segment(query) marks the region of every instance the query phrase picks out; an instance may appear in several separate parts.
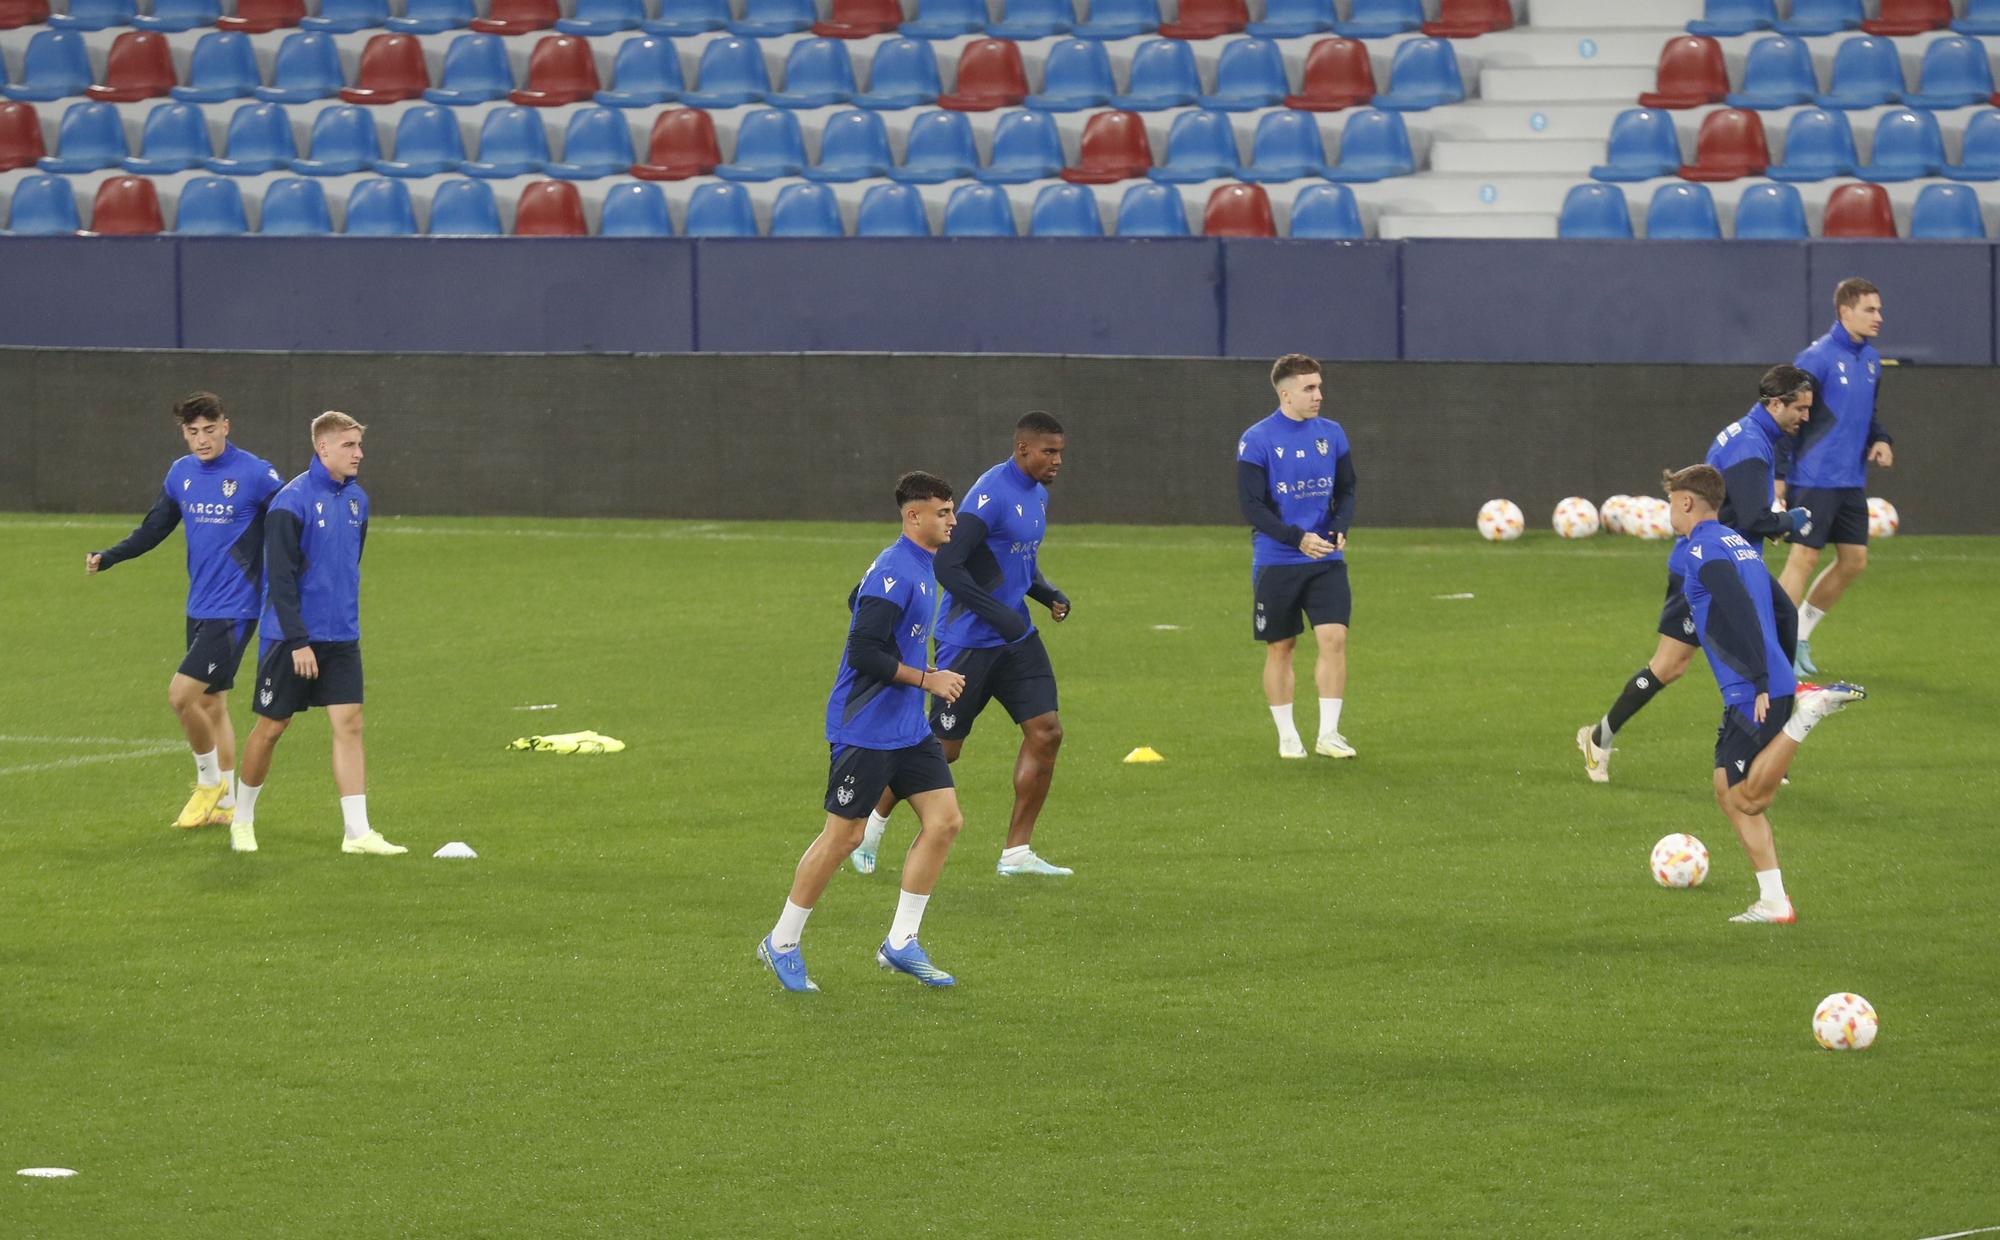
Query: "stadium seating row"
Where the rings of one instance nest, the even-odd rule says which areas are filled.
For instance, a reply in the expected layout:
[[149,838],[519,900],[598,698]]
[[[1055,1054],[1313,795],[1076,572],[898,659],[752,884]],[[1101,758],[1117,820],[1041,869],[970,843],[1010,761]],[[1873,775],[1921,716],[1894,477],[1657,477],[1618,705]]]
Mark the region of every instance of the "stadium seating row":
[[1757,40],[1749,49],[1738,88],[1732,90],[1721,45],[1712,37],[1690,35],[1670,40],[1661,51],[1654,90],[1638,96],[1642,107],[1687,108],[1716,103],[1747,109],[1773,109],[1814,103],[1821,107],[1855,109],[1899,102],[1917,108],[1955,108],[1992,100],[1998,103],[1987,47],[1976,38],[1955,35],[1936,39],[1926,46],[1918,71],[1918,90],[1909,90],[1896,44],[1891,39],[1861,35],[1842,40],[1835,51],[1827,90],[1821,90],[1808,46],[1796,37],[1774,36]]
[[[1810,234],[1803,199],[1795,187],[1783,184],[1761,184],[1748,187],[1737,204],[1733,237],[1739,240],[1806,240]],[[1722,238],[1715,202],[1707,186],[1672,184],[1656,189],[1646,212],[1646,237],[1655,240],[1718,240]],[[1977,196],[1964,185],[1928,185],[1919,192],[1912,210],[1910,237],[1923,239],[1985,239],[1988,235]],[[1894,238],[1898,236],[1887,192],[1878,185],[1851,184],[1837,187],[1827,201],[1822,220],[1822,235],[1829,238]],[[1557,233],[1564,239],[1633,237],[1633,226],[1624,192],[1606,184],[1576,185],[1564,200]]]
[[1800,36],[1824,35],[1857,28],[1873,34],[1896,36],[1912,35],[1949,27],[1965,33],[2000,34],[2000,0],[1966,0],[1966,16],[1955,19],[1951,0],[1881,0],[1879,18],[1865,20],[1862,0],[1791,0],[1789,15],[1781,20],[1774,0],[1705,0],[1703,17],[1687,24],[1691,34],[1733,36],[1769,29]]
[[[1193,234],[1179,190],[1151,183],[1128,188],[1116,208],[1112,234],[1106,233],[1096,197],[1076,184],[1046,186],[1033,201],[1027,235],[1038,237],[1181,237]],[[320,181],[286,176],[267,183],[260,205],[260,233],[269,237],[334,234],[326,191]],[[200,176],[181,186],[175,231],[187,236],[241,235],[250,231],[244,195],[237,180]],[[158,190],[146,177],[120,176],[100,182],[94,200],[90,231],[107,235],[145,235],[167,231]],[[354,184],[345,205],[346,236],[422,235],[408,182],[370,177]],[[74,187],[60,176],[34,175],[14,186],[10,228],[21,235],[62,235],[81,230]],[[439,185],[430,203],[429,236],[503,234],[498,201],[488,182],[449,179]],[[515,206],[514,236],[590,236],[581,196],[567,181],[540,181],[525,185]],[[681,235],[693,237],[752,237],[760,235],[749,193],[741,186],[717,182],[698,185],[687,202]],[[780,188],[770,211],[769,237],[840,237],[846,235],[838,201],[823,184],[795,183]],[[667,199],[656,184],[624,181],[606,193],[596,236],[674,237]],[[1207,198],[1199,236],[1276,237],[1277,233],[1269,196],[1259,185],[1219,185]],[[1304,189],[1292,200],[1290,237],[1353,240],[1365,236],[1353,194],[1343,186],[1319,185]],[[998,186],[966,185],[953,192],[944,208],[942,235],[950,237],[1018,236],[1012,200]],[[908,185],[877,185],[861,197],[854,235],[868,237],[932,236],[924,203]]]
[[1862,163],[1846,113],[1814,107],[1794,114],[1786,131],[1783,164],[1772,162],[1761,118],[1753,111],[1729,108],[1707,114],[1698,132],[1694,162],[1684,163],[1676,127],[1667,113],[1646,109],[1631,109],[1615,119],[1607,150],[1607,163],[1590,171],[1595,180],[1635,181],[1670,175],[1696,181],[1720,181],[1760,175],[1783,181],[1814,181],[1853,175],[1873,182],[1896,182],[1941,176],[1967,181],[2000,181],[2000,110],[1987,108],[1973,114],[1965,129],[1961,156],[1957,164],[1948,160],[1938,120],[1932,112],[1900,108],[1881,114],[1874,128],[1870,160]]

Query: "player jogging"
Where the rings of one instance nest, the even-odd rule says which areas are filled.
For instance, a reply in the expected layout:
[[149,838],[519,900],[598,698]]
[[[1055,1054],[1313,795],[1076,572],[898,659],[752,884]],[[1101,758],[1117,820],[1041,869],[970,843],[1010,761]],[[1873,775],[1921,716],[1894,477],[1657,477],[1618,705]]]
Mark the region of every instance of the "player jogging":
[[1772,603],[1777,591],[1756,545],[1717,519],[1728,494],[1721,471],[1703,463],[1663,475],[1673,529],[1684,541],[1676,551],[1691,614],[1725,704],[1715,751],[1713,786],[1716,802],[1733,827],[1755,871],[1760,897],[1732,922],[1791,924],[1797,917],[1782,882],[1772,830],[1765,813],[1801,744],[1820,721],[1866,695],[1860,687],[1843,683],[1799,692],[1779,637]]
[[927,986],[951,986],[955,978],[933,965],[916,939],[926,907],[962,821],[949,765],[924,715],[926,691],[948,704],[959,697],[966,679],[951,670],[931,670],[926,656],[937,612],[938,588],[933,569],[935,554],[951,539],[955,519],[952,490],[940,477],[913,471],[898,479],[895,496],[901,515],[902,536],[876,556],[849,597],[850,626],[824,721],[830,753],[823,829],[798,862],[789,896],[774,929],[758,944],[757,955],[788,991],[818,991],[806,972],[800,945],[805,923],[834,874],[863,838],[865,811],[887,791],[910,801],[921,825],[903,863],[899,903],[888,935],[876,952],[878,965],[912,975]]
[[389,842],[368,825],[363,738],[363,675],[359,619],[360,566],[370,514],[369,499],[356,480],[363,455],[363,426],[344,412],[328,411],[313,420],[310,433],[315,455],[309,468],[286,484],[271,503],[266,555],[269,579],[255,701],[256,723],[245,747],[238,811],[231,829],[234,851],[255,852],[254,811],[277,744],[295,714],[316,705],[326,710],[332,739],[332,768],[344,823],[343,854],[400,855],[408,850]]
[[[936,578],[943,594],[935,663],[965,677],[965,689],[956,702],[934,699],[929,720],[947,761],[955,764],[978,716],[990,701],[998,700],[1023,732],[1013,778],[1015,796],[1006,842],[997,866],[999,875],[1067,876],[1073,872],[1039,857],[1031,847],[1038,816],[1047,796],[1063,735],[1058,715],[1057,686],[1047,650],[1029,615],[1028,598],[1048,608],[1052,620],[1060,624],[1070,612],[1069,599],[1042,577],[1037,559],[1047,525],[1048,487],[1060,471],[1066,440],[1062,425],[1047,412],[1028,412],[1016,425],[1012,456],[984,473],[968,492],[952,537],[935,555]],[[873,873],[881,838],[897,798],[892,789],[871,813],[860,846],[852,853],[853,866],[861,874]]]
[[226,700],[244,651],[255,633],[263,589],[265,509],[283,482],[272,464],[228,442],[231,424],[219,396],[199,391],[175,403],[172,409],[189,452],[170,467],[157,498],[137,529],[114,547],[86,555],[86,573],[98,573],[155,548],[184,521],[189,585],[186,604],[185,656],[169,683],[168,700],[188,740],[196,766],[196,787],[172,825],[183,829],[231,822],[233,813],[236,742]]
[[[1807,419],[1815,398],[1811,376],[1794,366],[1780,365],[1766,371],[1759,383],[1759,404],[1715,435],[1704,461],[1723,474],[1727,493],[1718,518],[1761,552],[1763,540],[1796,538],[1811,527],[1810,514],[1803,508],[1775,512],[1775,462],[1781,454],[1783,439]],[[1681,547],[1677,543],[1670,553],[1667,587],[1658,626],[1659,640],[1654,655],[1631,678],[1600,722],[1580,728],[1575,741],[1584,758],[1586,773],[1592,782],[1607,783],[1614,734],[1657,694],[1684,674],[1698,645],[1678,566]],[[1781,643],[1789,652],[1797,638],[1797,614],[1782,590],[1772,597]]]
[[1315,678],[1321,707],[1316,753],[1333,758],[1351,758],[1356,752],[1338,730],[1346,680],[1346,648],[1352,601],[1344,554],[1355,505],[1355,476],[1349,444],[1340,423],[1317,416],[1323,399],[1321,366],[1303,354],[1288,354],[1276,360],[1270,375],[1280,403],[1277,410],[1245,431],[1236,450],[1239,509],[1252,528],[1254,635],[1267,648],[1262,684],[1279,737],[1279,757],[1298,760],[1308,756],[1294,720],[1294,649],[1304,624],[1310,623],[1318,650]]
[[[1878,287],[1863,278],[1843,280],[1835,291],[1836,324],[1795,359],[1796,365],[1813,376],[1818,390],[1810,422],[1800,431],[1788,474],[1788,502],[1813,512],[1813,529],[1795,540],[1781,574],[1783,588],[1799,609],[1799,636],[1794,672],[1805,675],[1818,671],[1810,654],[1810,640],[1821,620],[1867,567],[1869,528],[1866,489],[1868,464],[1893,468],[1893,442],[1876,417],[1881,358],[1872,342],[1883,326],[1882,300]],[[1812,578],[1827,542],[1835,544],[1836,561]]]

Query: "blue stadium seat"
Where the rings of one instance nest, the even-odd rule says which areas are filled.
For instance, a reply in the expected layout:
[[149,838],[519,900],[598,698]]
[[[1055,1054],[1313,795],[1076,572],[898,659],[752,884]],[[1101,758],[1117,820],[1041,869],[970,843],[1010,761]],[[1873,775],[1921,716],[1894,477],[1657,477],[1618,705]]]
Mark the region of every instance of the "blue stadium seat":
[[333,96],[345,85],[336,44],[327,33],[298,31],[286,36],[277,49],[271,84],[254,88],[253,95],[264,102],[282,103],[302,103]]
[[1284,110],[1269,112],[1261,118],[1254,133],[1251,158],[1241,171],[1242,180],[1252,182],[1282,182],[1307,177],[1324,177],[1328,171],[1323,140],[1315,113]]
[[957,188],[946,202],[943,235],[950,237],[1010,237],[1018,235],[1011,203],[1005,191],[994,185],[968,185]]
[[18,235],[63,235],[82,231],[73,187],[65,177],[32,173],[15,183],[13,194],[11,232]]
[[973,133],[967,114],[953,110],[935,109],[920,113],[912,121],[908,132],[904,164],[888,173],[893,180],[912,184],[934,184],[973,176],[980,166]]
[[1353,0],[1351,20],[1335,22],[1336,33],[1349,38],[1373,38],[1386,37],[1419,29],[1424,19],[1421,0]]
[[0,87],[0,93],[10,99],[31,102],[47,102],[83,94],[93,79],[82,34],[78,32],[45,29],[33,33],[23,54],[23,73],[20,83]]
[[844,235],[838,203],[832,191],[824,185],[795,183],[782,188],[773,204],[769,237],[788,237],[838,238]]
[[93,32],[107,29],[114,26],[130,26],[136,13],[136,0],[70,0],[68,13],[51,13],[46,23],[50,28]]
[[625,113],[618,109],[591,105],[570,114],[565,131],[563,159],[548,163],[547,175],[566,180],[593,180],[612,175],[622,175],[637,161]]
[[1931,111],[1900,108],[1883,114],[1878,120],[1874,132],[1871,161],[1856,169],[1856,175],[1865,180],[1879,183],[1904,181],[1940,175],[1946,162],[1939,123]]
[[[1964,15],[1951,23],[1951,29],[1958,33],[1976,36],[2000,35],[2000,0],[1967,0]],[[1860,0],[1853,0],[1858,8]]]
[[732,34],[754,38],[774,36],[804,31],[818,19],[812,0],[746,0],[744,18],[727,23]]
[[1075,22],[1075,14],[1069,0],[1004,0],[1004,15],[1001,21],[988,24],[987,32],[991,37],[1014,40],[1029,40],[1069,33]]
[[1200,96],[1198,102],[1202,108],[1225,111],[1249,111],[1281,104],[1289,90],[1282,55],[1276,43],[1266,39],[1246,38],[1226,42],[1217,63],[1216,87],[1213,93]]
[[1647,238],[1659,240],[1721,240],[1719,221],[1712,196],[1707,186],[1699,184],[1669,184],[1661,187],[1654,193],[1647,212]]
[[1558,236],[1563,239],[1630,239],[1634,234],[1624,191],[1610,185],[1590,183],[1575,186],[1568,192],[1562,205],[1558,222]]
[[920,0],[917,19],[902,24],[899,30],[903,36],[925,39],[949,39],[983,30],[988,20],[985,0]]
[[213,103],[251,96],[261,82],[249,36],[239,32],[215,31],[202,36],[191,51],[186,84],[173,87],[170,93],[175,99],[193,103]]
[[704,46],[697,69],[698,90],[683,92],[684,103],[703,108],[728,107],[763,101],[771,89],[761,46],[754,38],[727,37],[712,40]]
[[1337,240],[1363,240],[1366,234],[1355,197],[1346,185],[1311,185],[1299,191],[1293,201],[1289,235],[1294,239]]
[[1911,107],[1938,109],[1985,104],[1994,93],[1994,82],[1984,45],[1977,39],[1952,34],[1935,40],[1926,47],[1921,66],[1919,91],[1904,93],[1902,102]]
[[180,188],[176,232],[184,235],[205,236],[223,236],[242,235],[249,231],[246,212],[238,182],[231,178],[215,176],[203,176],[190,179]]
[[1403,42],[1397,49],[1392,61],[1388,92],[1374,96],[1373,107],[1399,111],[1417,111],[1465,100],[1465,92],[1455,52],[1449,40],[1423,37]]
[[213,25],[221,15],[219,0],[154,0],[152,14],[133,17],[130,24],[138,28],[166,32],[179,32]]
[[423,97],[427,101],[448,106],[468,106],[504,98],[515,86],[502,35],[467,33],[455,37],[446,49],[438,86],[426,90]]
[[403,33],[432,34],[463,28],[479,15],[473,0],[406,0],[404,16],[390,18],[385,24],[389,30]]
[[1147,182],[1131,186],[1124,194],[1116,211],[1115,232],[1118,237],[1182,237],[1190,235],[1185,209],[1179,190],[1170,185]]
[[1122,39],[1156,32],[1162,20],[1157,0],[1089,0],[1089,20],[1076,26],[1073,32],[1077,37],[1093,39]]
[[805,170],[805,176],[814,181],[844,183],[885,176],[895,163],[882,118],[877,112],[850,108],[828,117],[822,128],[818,162]]
[[333,231],[330,212],[323,187],[317,180],[297,177],[275,179],[267,185],[263,199],[259,232],[265,235],[288,236],[331,235]]
[[1727,37],[1769,29],[1776,23],[1777,16],[1773,0],[1705,0],[1704,18],[1688,22],[1687,29],[1690,34]]
[[1332,31],[1335,27],[1336,17],[1332,0],[1267,0],[1264,20],[1250,23],[1245,32],[1255,37],[1274,38],[1291,38]]
[[588,37],[614,34],[638,29],[646,18],[642,0],[577,0],[573,17],[558,19],[554,28],[560,32]]
[[2000,110],[1986,110],[1975,114],[1968,123],[1964,135],[1960,164],[1946,167],[1945,174],[1956,180],[1981,182],[2000,180]]
[[1415,162],[1404,121],[1398,113],[1365,108],[1350,115],[1343,126],[1338,163],[1325,173],[1330,180],[1352,182],[1370,182],[1414,173]]
[[500,179],[541,172],[547,165],[551,157],[541,117],[536,109],[516,104],[487,111],[481,128],[477,158],[464,161],[461,169],[473,177]]
[[1060,184],[1049,186],[1040,191],[1031,207],[1029,235],[1035,237],[1102,237],[1103,231],[1101,215],[1094,192],[1080,185]]
[[501,236],[504,232],[493,191],[486,182],[466,179],[450,179],[437,186],[432,201],[429,234],[433,236]]
[[1913,205],[1909,235],[1912,239],[1949,239],[1984,240],[1988,237],[1976,192],[1963,185],[1929,185],[1920,191]]
[[1635,181],[1676,174],[1683,162],[1678,136],[1670,113],[1660,110],[1635,108],[1623,111],[1614,120],[1607,146],[1607,164],[1591,168],[1592,179],[1612,182]]
[[344,234],[350,236],[410,236],[419,234],[412,200],[407,184],[401,180],[374,177],[357,181],[350,191],[346,207]]
[[390,15],[387,0],[321,0],[318,15],[303,17],[299,23],[302,28],[333,33],[350,33],[384,26]]
[[1809,239],[1809,227],[1801,195],[1794,186],[1762,184],[1749,187],[1741,196],[1736,210],[1734,235],[1736,240],[1765,240],[1796,241]]
[[660,17],[643,22],[642,28],[650,33],[672,35],[696,34],[723,29],[732,18],[727,0],[661,0]]
[[870,66],[868,91],[856,94],[853,102],[862,107],[881,109],[898,109],[935,104],[942,91],[941,80],[933,46],[929,41],[901,37],[886,40],[877,45]]
[[213,153],[205,118],[200,107],[188,103],[164,102],[154,106],[147,116],[142,133],[140,154],[122,161],[128,171],[148,175],[178,172],[201,166]]
[[1814,103],[1823,108],[1857,109],[1874,107],[1899,101],[1905,85],[1895,43],[1891,39],[1860,35],[1843,40],[1835,52],[1828,92],[1815,96]]
[[795,113],[777,109],[759,109],[746,114],[739,123],[733,160],[715,169],[716,175],[736,181],[766,181],[802,174],[807,163],[800,125]]
[[342,104],[323,109],[316,114],[310,133],[307,156],[292,160],[291,170],[303,176],[334,176],[369,170],[382,157],[373,116],[369,109],[356,105]]
[[384,175],[402,177],[420,177],[458,170],[467,157],[456,115],[439,105],[421,104],[405,110],[399,118],[393,141],[395,157],[376,161],[374,170]]
[[1818,92],[1809,47],[1799,38],[1772,36],[1760,39],[1752,45],[1746,57],[1741,89],[1725,96],[1728,107],[1762,110],[1793,106],[1809,102]]
[[1027,110],[1003,112],[994,132],[992,156],[988,166],[975,173],[981,181],[996,184],[1014,184],[1052,177],[1060,174],[1065,162],[1058,132],[1052,114]]
[[604,199],[598,235],[604,237],[672,237],[673,231],[666,198],[658,185],[643,181],[624,181],[609,188]]
[[670,40],[662,36],[640,35],[622,41],[615,55],[611,87],[596,93],[595,102],[608,106],[632,108],[653,106],[678,99],[685,87],[676,49]]
[[1044,84],[1041,92],[1029,95],[1024,101],[1026,106],[1046,111],[1068,112],[1104,105],[1117,90],[1108,55],[1102,42],[1074,38],[1058,42],[1049,49],[1044,66]]
[[770,93],[767,102],[780,107],[815,108],[849,103],[858,90],[846,42],[840,40],[814,37],[800,40],[792,44],[786,60],[783,90]]
[[1788,182],[1818,181],[1838,176],[1852,176],[1859,163],[1850,123],[1845,112],[1811,107],[1794,114],[1787,130],[1783,150],[1783,164],[1767,167],[1765,175],[1776,180]]
[[691,237],[756,237],[758,233],[753,208],[748,191],[739,185],[707,181],[696,188],[688,202],[684,235]]
[[232,114],[226,133],[223,155],[204,162],[210,171],[234,176],[255,175],[288,167],[297,154],[289,116],[281,105],[267,103],[244,103]]
[[42,157],[37,163],[43,171],[54,173],[81,173],[117,167],[129,154],[122,122],[115,104],[95,101],[84,101],[69,105],[60,120],[55,155]]
[[1796,37],[1808,37],[1834,34],[1859,27],[1864,18],[1862,0],[1792,0],[1789,17],[1776,23],[1775,29],[1784,34]]
[[1124,110],[1155,111],[1194,103],[1202,91],[1195,60],[1189,41],[1163,38],[1142,43],[1134,53],[1129,72],[1127,92],[1111,99],[1112,106]]
[[911,186],[896,184],[879,184],[869,188],[863,196],[858,209],[855,236],[860,237],[919,237],[931,235],[927,214],[921,196]]
[[1178,114],[1169,130],[1164,161],[1149,172],[1151,179],[1169,183],[1191,183],[1241,175],[1239,154],[1235,142],[1232,123],[1228,114],[1209,110],[1200,110]]

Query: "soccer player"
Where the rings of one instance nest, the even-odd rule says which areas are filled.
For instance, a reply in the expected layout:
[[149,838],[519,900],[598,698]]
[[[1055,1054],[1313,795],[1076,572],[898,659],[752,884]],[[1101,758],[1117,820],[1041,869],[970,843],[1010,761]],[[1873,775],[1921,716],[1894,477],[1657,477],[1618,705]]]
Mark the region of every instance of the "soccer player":
[[1278,732],[1280,758],[1301,760],[1308,756],[1294,720],[1294,649],[1305,623],[1310,623],[1318,652],[1315,675],[1320,711],[1316,753],[1333,758],[1352,758],[1356,752],[1339,730],[1346,680],[1346,649],[1352,602],[1344,554],[1355,505],[1355,476],[1349,444],[1340,423],[1319,417],[1323,394],[1321,366],[1303,354],[1288,354],[1275,361],[1271,374],[1279,409],[1244,431],[1237,449],[1238,506],[1253,531],[1254,637],[1267,644],[1262,684]]
[[1718,520],[1727,492],[1722,472],[1704,463],[1663,475],[1674,532],[1685,541],[1676,549],[1691,614],[1725,704],[1714,757],[1713,790],[1718,805],[1731,823],[1756,873],[1760,897],[1732,922],[1790,924],[1797,916],[1783,885],[1771,825],[1765,813],[1800,746],[1817,723],[1867,694],[1860,687],[1840,682],[1800,693],[1780,640],[1772,603],[1777,590],[1756,545]]
[[927,986],[951,986],[955,979],[932,963],[916,939],[927,903],[962,822],[950,768],[923,712],[926,691],[948,704],[960,698],[966,679],[956,671],[931,669],[926,657],[937,611],[938,590],[933,557],[951,540],[955,519],[952,489],[938,476],[911,471],[897,481],[895,495],[901,516],[901,537],[876,556],[849,597],[851,623],[824,722],[830,757],[823,829],[798,862],[790,893],[775,927],[758,945],[757,954],[788,991],[818,991],[806,972],[800,945],[805,923],[833,875],[862,839],[867,809],[887,790],[910,802],[921,824],[903,864],[900,899],[890,929],[876,956],[879,966],[910,974]]
[[243,653],[255,633],[263,586],[263,547],[266,505],[283,481],[270,463],[229,443],[230,421],[219,396],[199,391],[175,403],[172,410],[190,452],[172,465],[150,510],[129,537],[107,550],[86,554],[86,574],[101,572],[155,548],[184,520],[188,577],[184,658],[168,685],[168,700],[188,740],[196,766],[196,787],[172,825],[184,829],[231,822],[235,803],[236,740],[226,701]]
[[356,480],[363,457],[363,426],[344,412],[328,411],[313,419],[310,434],[315,456],[307,470],[288,482],[271,503],[266,548],[268,583],[254,712],[259,716],[244,750],[237,812],[231,830],[234,851],[255,852],[254,813],[277,744],[297,712],[316,706],[326,709],[332,738],[332,767],[344,824],[343,854],[400,855],[408,849],[390,843],[369,826],[366,804],[363,730],[363,675],[359,619],[360,566],[370,512],[369,499]]
[[[1758,405],[1716,434],[1704,460],[1724,475],[1726,492],[1719,519],[1761,552],[1763,540],[1797,538],[1810,527],[1810,513],[1802,508],[1776,512],[1775,462],[1781,454],[1783,440],[1808,418],[1816,395],[1811,376],[1796,367],[1783,364],[1769,369],[1760,380]],[[1653,657],[1631,677],[1603,719],[1579,729],[1576,740],[1590,781],[1607,782],[1614,734],[1662,690],[1685,674],[1698,644],[1679,569],[1679,544],[1670,552],[1667,588],[1658,627],[1659,640]],[[1798,615],[1781,591],[1772,598],[1782,644],[1790,650],[1796,640]]]
[[[1799,627],[1795,672],[1802,675],[1817,672],[1809,645],[1818,624],[1867,566],[1868,519],[1866,485],[1868,464],[1894,467],[1892,440],[1876,416],[1881,357],[1872,343],[1884,323],[1880,289],[1863,278],[1844,279],[1835,291],[1836,324],[1795,359],[1796,365],[1813,376],[1818,392],[1811,419],[1799,434],[1788,473],[1788,502],[1813,512],[1813,529],[1796,539],[1780,577],[1785,591],[1798,607]],[[1828,542],[1835,544],[1836,560],[1807,585]]]
[[[947,762],[955,763],[979,713],[996,698],[1023,732],[1013,778],[1015,797],[1005,845],[997,864],[1000,876],[1067,876],[1073,870],[1047,862],[1031,849],[1032,835],[1049,790],[1062,737],[1056,683],[1047,650],[1029,615],[1028,598],[1047,607],[1054,622],[1061,623],[1070,612],[1070,600],[1042,577],[1037,558],[1047,525],[1048,486],[1060,471],[1067,437],[1053,416],[1036,410],[1018,420],[1012,456],[984,473],[970,490],[950,541],[937,551],[934,569],[943,594],[936,663],[965,677],[966,688],[955,703],[935,698],[929,719]],[[871,814],[860,846],[851,855],[856,871],[872,874],[881,838],[897,797],[891,789]]]

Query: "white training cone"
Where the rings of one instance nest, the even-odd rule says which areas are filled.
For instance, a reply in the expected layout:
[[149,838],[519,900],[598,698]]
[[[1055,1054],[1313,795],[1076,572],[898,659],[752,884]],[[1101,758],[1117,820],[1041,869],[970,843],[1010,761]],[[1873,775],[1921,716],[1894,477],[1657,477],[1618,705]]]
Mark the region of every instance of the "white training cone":
[[449,859],[475,859],[478,855],[467,843],[457,841],[447,843],[433,854],[434,858]]

